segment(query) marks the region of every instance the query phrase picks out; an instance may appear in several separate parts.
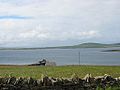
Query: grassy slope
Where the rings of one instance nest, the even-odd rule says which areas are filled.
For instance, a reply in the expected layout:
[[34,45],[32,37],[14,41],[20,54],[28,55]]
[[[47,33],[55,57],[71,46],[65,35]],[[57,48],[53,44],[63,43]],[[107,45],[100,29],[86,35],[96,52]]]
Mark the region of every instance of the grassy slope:
[[72,74],[75,73],[81,77],[82,79],[87,73],[91,73],[94,76],[104,75],[105,74],[109,74],[113,76],[114,77],[120,77],[120,66],[63,66],[51,67],[47,67],[31,66],[0,66],[0,76],[4,77],[7,76],[12,75],[10,76],[23,77],[27,77],[40,78],[42,74],[45,74],[49,76],[56,77],[64,77],[68,78],[71,77]]

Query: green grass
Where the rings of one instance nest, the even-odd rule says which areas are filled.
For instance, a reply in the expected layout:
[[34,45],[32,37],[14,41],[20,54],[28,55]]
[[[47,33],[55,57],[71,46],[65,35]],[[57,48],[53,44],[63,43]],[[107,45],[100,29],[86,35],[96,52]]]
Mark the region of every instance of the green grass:
[[112,75],[114,77],[120,77],[120,66],[61,66],[51,67],[45,66],[47,67],[42,66],[44,67],[40,66],[0,66],[0,76],[3,77],[9,76],[9,75],[17,77],[32,77],[37,79],[42,77],[41,76],[42,74],[47,75],[51,77],[59,78],[63,77],[66,78],[70,78],[73,73],[75,73],[81,78],[83,78],[86,74],[90,73],[94,76],[98,76],[106,74]]
[[[0,76],[2,77],[6,77],[6,76],[8,77],[9,75],[17,77],[27,77],[25,78],[32,77],[37,79],[41,78],[41,76],[42,74],[47,75],[51,77],[59,78],[63,77],[65,78],[69,78],[73,75],[72,74],[76,73],[80,78],[83,78],[86,74],[90,73],[94,76],[100,76],[106,74],[112,75],[114,77],[120,77],[120,66],[87,66],[83,65],[85,66],[61,66],[51,67],[45,66],[47,67],[42,66],[44,67],[40,66],[0,66]],[[118,87],[110,88],[110,87],[105,90],[120,90],[120,88]],[[98,89],[96,90],[103,90],[100,88]]]

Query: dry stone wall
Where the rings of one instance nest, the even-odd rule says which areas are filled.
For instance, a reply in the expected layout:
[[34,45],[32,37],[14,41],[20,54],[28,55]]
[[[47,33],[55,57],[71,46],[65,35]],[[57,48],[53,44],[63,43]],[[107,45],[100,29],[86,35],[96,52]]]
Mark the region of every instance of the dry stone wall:
[[[74,74],[71,78],[67,79],[65,78],[54,78],[46,76],[42,76],[42,78],[40,79],[26,78],[18,77],[20,78],[12,77],[6,77],[2,78],[1,76],[0,81],[0,90],[98,90],[96,89],[100,90],[97,88],[102,88],[102,90],[107,90],[105,89],[109,87],[112,89],[110,90],[114,90],[112,88],[116,87],[119,88],[120,88],[120,78],[113,78],[112,76],[108,75],[105,74],[104,76],[92,77],[91,74],[87,74],[83,79],[80,78]],[[116,89],[116,90],[120,90],[120,89]]]

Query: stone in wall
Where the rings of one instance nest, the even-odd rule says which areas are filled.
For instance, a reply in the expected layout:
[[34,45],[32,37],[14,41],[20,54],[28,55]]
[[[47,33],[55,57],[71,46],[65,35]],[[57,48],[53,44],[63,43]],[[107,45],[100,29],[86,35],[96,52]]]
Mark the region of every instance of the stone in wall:
[[111,76],[106,74],[103,76],[92,77],[92,75],[91,74],[87,74],[83,79],[79,78],[75,73],[71,78],[55,78],[42,75],[42,78],[40,79],[33,79],[32,77],[26,78],[18,77],[20,78],[12,77],[0,77],[0,90],[96,90],[97,87],[99,87],[103,89],[104,90],[106,90],[107,87],[114,88],[112,87],[117,87],[118,89],[119,90],[120,90],[120,78],[114,78]]

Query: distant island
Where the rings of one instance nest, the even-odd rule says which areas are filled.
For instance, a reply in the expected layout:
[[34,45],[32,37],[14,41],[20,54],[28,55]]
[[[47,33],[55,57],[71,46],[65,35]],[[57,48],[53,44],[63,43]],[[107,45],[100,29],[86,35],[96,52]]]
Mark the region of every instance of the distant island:
[[[0,50],[32,50],[35,49],[33,50],[38,49],[69,49],[82,48],[105,48],[116,47],[120,47],[120,43],[108,44],[94,43],[82,43],[82,44],[67,46],[63,46],[49,47],[41,47],[27,48],[0,48]],[[118,50],[114,50],[112,51],[116,51]],[[119,51],[120,51],[120,50],[119,49]]]
[[74,48],[72,49],[77,48],[105,48],[116,47],[120,47],[120,43],[111,44],[107,44],[95,43],[83,43],[81,44],[69,46],[65,46],[51,47],[45,47],[49,49],[50,48],[54,49],[55,48],[68,49],[66,48],[70,49],[68,48]]
[[112,50],[105,50],[101,52],[120,52],[120,48],[119,50],[114,49]]

